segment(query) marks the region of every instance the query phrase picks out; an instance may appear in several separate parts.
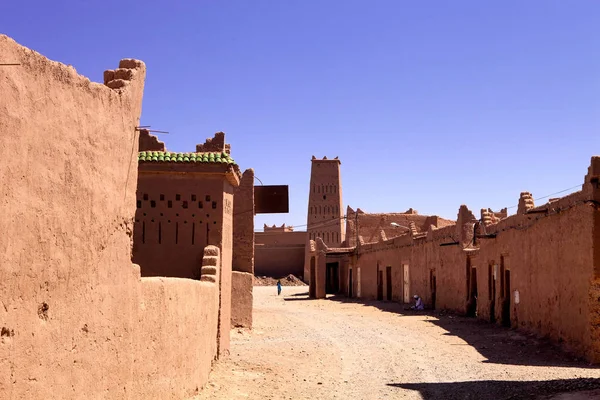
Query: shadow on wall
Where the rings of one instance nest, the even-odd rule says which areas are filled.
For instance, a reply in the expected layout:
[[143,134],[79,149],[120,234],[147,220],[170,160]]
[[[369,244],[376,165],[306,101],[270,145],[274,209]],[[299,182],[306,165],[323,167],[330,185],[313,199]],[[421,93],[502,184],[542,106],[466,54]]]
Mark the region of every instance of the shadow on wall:
[[[340,295],[327,296],[327,300],[337,301],[341,303],[353,303],[368,307],[374,307],[383,311],[397,314],[399,318],[420,316],[426,318],[424,322],[436,325],[447,331],[444,335],[458,337],[466,343],[458,343],[453,345],[469,346],[475,349],[486,359],[483,363],[535,366],[554,366],[579,368],[600,369],[600,366],[590,366],[588,362],[563,351],[556,345],[545,339],[536,338],[535,335],[522,333],[515,330],[481,320],[438,311],[427,310],[416,312],[405,310],[409,305],[393,302],[384,302],[372,300],[351,299]],[[309,299],[307,293],[301,293],[292,298],[284,298],[285,301],[320,301],[313,299]],[[397,323],[402,323],[401,319]]]
[[464,400],[468,399],[479,400],[533,400],[555,394],[578,391],[600,390],[600,379],[586,378],[579,379],[572,379],[541,381],[478,381],[435,383],[391,383],[387,385],[408,390],[418,391],[424,400],[436,400],[440,399],[451,400]]

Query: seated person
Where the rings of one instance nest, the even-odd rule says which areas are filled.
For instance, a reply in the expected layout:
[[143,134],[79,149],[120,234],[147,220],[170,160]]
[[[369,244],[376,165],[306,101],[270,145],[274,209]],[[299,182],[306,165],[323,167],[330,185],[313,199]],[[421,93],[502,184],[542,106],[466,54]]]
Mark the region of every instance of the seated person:
[[413,306],[412,305],[411,310],[424,310],[424,305],[422,300],[418,295],[414,295],[413,297],[415,300],[415,306]]

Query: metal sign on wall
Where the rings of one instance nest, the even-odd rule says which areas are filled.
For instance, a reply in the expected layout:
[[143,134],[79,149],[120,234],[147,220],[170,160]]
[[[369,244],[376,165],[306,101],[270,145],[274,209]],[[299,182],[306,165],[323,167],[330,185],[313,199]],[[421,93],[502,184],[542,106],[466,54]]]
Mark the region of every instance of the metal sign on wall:
[[256,214],[277,213],[289,213],[289,194],[288,185],[268,185],[266,186],[262,185],[260,186],[254,186],[254,198],[255,212]]

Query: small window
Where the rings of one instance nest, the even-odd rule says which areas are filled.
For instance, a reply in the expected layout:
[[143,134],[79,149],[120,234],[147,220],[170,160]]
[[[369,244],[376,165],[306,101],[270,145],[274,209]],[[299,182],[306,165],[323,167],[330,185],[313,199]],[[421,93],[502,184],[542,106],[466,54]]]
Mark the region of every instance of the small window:
[[141,208],[142,207],[142,203],[141,200],[137,200],[137,208]]
[[182,207],[185,209],[189,208],[188,207],[188,203],[187,201],[183,201]]
[[160,201],[164,201],[165,199],[165,195],[164,194],[160,194]]
[[156,206],[156,202],[153,200],[150,202],[151,208],[155,208]]
[[202,202],[198,202],[198,208],[201,208],[199,209],[203,208],[203,203]]
[[181,199],[181,195],[180,194],[176,194],[176,201],[180,201]]
[[191,196],[191,201],[195,201],[194,202],[196,201],[196,196],[197,195],[193,194]]
[[326,195],[323,195],[323,199],[326,200]]
[[143,196],[143,200],[146,201],[148,200],[148,194],[144,194]]
[[172,202],[170,199],[168,202],[168,208],[172,208]]
[[206,195],[205,200],[208,202],[212,201],[211,200],[211,196],[210,195]]
[[217,204],[216,201],[213,201],[212,204],[212,208],[215,209],[217,208]]

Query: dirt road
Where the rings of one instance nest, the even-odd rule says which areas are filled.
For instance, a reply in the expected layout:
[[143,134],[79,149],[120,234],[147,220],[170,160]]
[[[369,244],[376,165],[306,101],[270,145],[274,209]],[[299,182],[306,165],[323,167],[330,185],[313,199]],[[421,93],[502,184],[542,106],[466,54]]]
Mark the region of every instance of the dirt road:
[[[208,385],[195,399],[426,399],[585,399],[600,398],[600,370],[559,352],[552,346],[510,330],[466,318],[436,314],[414,315],[396,303],[373,302],[365,304],[338,298],[323,300],[308,300],[307,287],[286,287],[278,298],[275,287],[254,287],[254,327],[252,331],[232,330],[231,356],[216,363]],[[595,390],[587,393],[557,397],[557,393]]]

